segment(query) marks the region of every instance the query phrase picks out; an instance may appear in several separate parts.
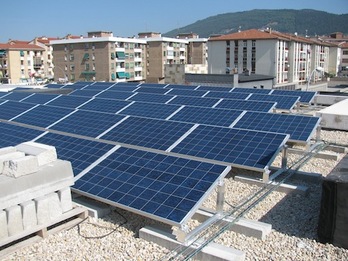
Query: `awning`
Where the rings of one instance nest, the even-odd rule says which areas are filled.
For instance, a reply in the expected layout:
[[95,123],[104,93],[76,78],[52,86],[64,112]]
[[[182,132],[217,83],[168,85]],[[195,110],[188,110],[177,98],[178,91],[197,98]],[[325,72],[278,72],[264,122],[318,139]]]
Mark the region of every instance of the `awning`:
[[130,74],[131,73],[127,72],[125,74],[126,79],[129,79],[130,78]]
[[112,52],[111,55],[111,59],[115,59],[115,53]]
[[117,72],[117,78],[122,79],[126,78],[125,72]]
[[24,51],[21,50],[20,52],[20,56],[24,56]]
[[111,74],[111,79],[114,80],[116,79],[116,77],[114,73]]
[[118,59],[125,59],[125,53],[123,52],[116,52],[116,55]]
[[6,55],[6,51],[4,50],[0,50],[0,55]]
[[97,73],[94,71],[83,71],[82,74],[89,75],[94,75]]
[[89,54],[87,53],[85,53],[83,59],[89,59]]

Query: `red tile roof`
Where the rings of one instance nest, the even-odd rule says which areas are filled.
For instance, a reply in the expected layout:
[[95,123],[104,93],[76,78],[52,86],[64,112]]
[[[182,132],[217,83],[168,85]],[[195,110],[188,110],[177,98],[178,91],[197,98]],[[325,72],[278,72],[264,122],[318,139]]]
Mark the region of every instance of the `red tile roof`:
[[0,44],[0,49],[18,50],[34,50],[43,51],[44,49],[37,45],[32,44],[28,44],[28,42],[20,41],[13,41],[9,43]]
[[257,40],[264,39],[262,40],[271,39],[279,39],[279,36],[278,36],[273,33],[262,31],[255,29],[251,29],[249,30],[241,31],[236,33],[228,34],[210,38],[209,41],[216,41],[235,40]]

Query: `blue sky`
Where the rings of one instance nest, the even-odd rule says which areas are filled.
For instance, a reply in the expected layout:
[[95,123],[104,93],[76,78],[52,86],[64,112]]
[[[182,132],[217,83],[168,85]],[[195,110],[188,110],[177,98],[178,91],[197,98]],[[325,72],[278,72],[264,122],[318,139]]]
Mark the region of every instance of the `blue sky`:
[[34,0],[30,1],[24,0],[6,0],[6,4],[2,5],[1,16],[0,43],[6,42],[10,39],[23,40],[32,40],[37,36],[62,37],[68,34],[79,35],[86,35],[90,31],[112,31],[115,36],[129,37],[147,31],[165,33],[176,28],[182,27],[214,15],[232,12],[246,11],[254,9],[314,9],[336,14],[348,14],[348,0],[243,0],[237,1],[233,0],[175,0],[171,1],[163,0],[125,0],[121,1],[113,0],[101,0],[97,1],[83,0]]

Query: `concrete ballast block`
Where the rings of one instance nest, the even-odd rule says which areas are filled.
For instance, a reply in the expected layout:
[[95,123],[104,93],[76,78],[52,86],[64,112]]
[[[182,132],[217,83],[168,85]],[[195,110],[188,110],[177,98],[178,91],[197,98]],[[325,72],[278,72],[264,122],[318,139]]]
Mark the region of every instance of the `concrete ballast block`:
[[23,226],[24,230],[31,228],[37,225],[37,220],[35,202],[31,200],[29,201],[27,201],[20,204],[22,212],[22,218]]
[[50,201],[50,197],[47,195],[34,199],[35,204],[36,208],[37,219],[38,225],[42,225],[46,224],[50,222],[50,206],[49,208]]
[[62,215],[62,210],[59,198],[58,193],[52,193],[48,195],[49,205],[49,212],[50,220],[52,221],[58,218]]
[[7,223],[9,237],[17,234],[23,231],[22,217],[21,208],[19,205],[15,205],[6,209],[7,219]]
[[3,173],[5,175],[16,178],[36,172],[40,169],[39,168],[37,157],[33,156],[27,156],[20,158],[16,159],[12,159],[4,162]]
[[72,198],[70,186],[66,188],[62,189],[58,191],[58,194],[62,210],[63,214],[64,213],[72,209],[73,205],[72,204]]
[[4,239],[8,237],[7,220],[7,216],[5,211],[4,210],[0,210],[0,240]]
[[57,155],[55,147],[35,142],[29,141],[30,142],[25,142],[20,144],[16,146],[16,149],[25,153],[29,155],[37,156],[39,165],[40,166],[47,164],[48,164],[57,160]]
[[14,159],[16,159],[21,158],[25,156],[25,153],[23,152],[16,151],[14,152],[10,152],[5,154],[1,154],[0,152],[0,173],[2,173],[3,172],[4,162]]
[[1,148],[0,149],[0,155],[8,154],[9,153],[16,152],[16,148],[12,146],[7,147]]

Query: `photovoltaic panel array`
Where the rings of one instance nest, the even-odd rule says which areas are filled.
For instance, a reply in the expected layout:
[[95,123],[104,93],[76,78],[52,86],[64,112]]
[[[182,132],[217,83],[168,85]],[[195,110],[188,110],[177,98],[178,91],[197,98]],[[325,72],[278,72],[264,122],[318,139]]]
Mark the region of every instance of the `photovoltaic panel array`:
[[33,107],[37,105],[33,104],[27,103],[22,103],[14,101],[7,101],[1,104],[0,105],[0,119],[9,120],[23,113],[28,110],[33,108]]
[[131,92],[119,91],[115,91],[105,90],[107,91],[100,92],[97,97],[99,98],[110,99],[124,100],[134,95],[135,94]]
[[128,91],[132,92],[134,91],[139,87],[133,86],[122,86],[116,85],[108,89],[108,91],[121,91],[130,92]]
[[32,95],[34,94],[30,92],[10,92],[8,93],[7,93],[1,96],[0,98],[3,99],[15,101],[19,101]]
[[226,92],[230,92],[233,88],[228,87],[214,86],[201,86],[197,87],[197,90],[208,91],[215,91]]
[[298,115],[276,114],[272,113],[250,112],[246,112],[238,121],[233,127],[235,128],[239,128],[264,131],[282,133],[287,133],[291,135],[289,141],[302,142],[308,142],[313,132],[319,124],[320,119],[319,117],[303,116]]
[[187,122],[203,124],[228,127],[240,116],[243,111],[239,110],[233,110],[219,109],[199,107],[186,106],[169,118],[169,120]]
[[49,106],[54,106],[70,108],[77,108],[91,99],[90,97],[74,96],[64,95],[62,95],[57,98],[45,104],[51,105]]
[[82,90],[77,89],[75,90],[68,95],[75,96],[93,97],[96,96],[102,91],[100,90],[86,90],[84,89]]
[[173,84],[169,84],[167,85],[163,88],[170,89],[182,89],[193,90],[197,88],[197,86],[183,85]]
[[181,89],[171,89],[165,94],[172,95],[187,96],[191,96],[202,97],[208,92],[206,91],[193,90]]
[[165,103],[171,99],[173,98],[173,96],[167,95],[158,94],[142,93],[136,93],[136,94],[128,98],[130,99],[127,100],[135,101],[146,102],[161,103]]
[[117,112],[126,106],[130,104],[131,103],[123,100],[112,100],[97,98],[96,98],[92,100],[80,107],[80,109],[96,111],[103,112],[111,113],[115,113]]
[[299,101],[303,103],[311,103],[313,100],[316,94],[316,92],[306,91],[298,91],[280,90],[273,90],[272,93],[272,95],[277,95],[294,96],[299,96],[300,98],[300,100]]
[[194,97],[187,96],[176,96],[176,97],[168,102],[168,104],[185,105],[195,106],[206,107],[211,107],[215,105],[215,104],[219,102],[219,99],[215,98]]
[[240,99],[245,100],[251,94],[245,93],[240,93],[234,92],[236,93],[230,92],[215,92],[209,91],[204,97],[222,98],[229,99]]
[[267,112],[271,112],[276,106],[276,102],[253,101],[246,100],[230,99],[229,99],[223,99],[214,107],[217,108],[228,108],[226,109],[234,108],[242,110],[253,111]]
[[60,95],[56,94],[47,94],[35,93],[35,94],[28,97],[22,100],[23,101],[27,103],[40,104],[44,104],[58,97]]
[[100,137],[102,139],[109,140],[117,142],[157,149],[165,150],[169,147],[175,142],[191,128],[192,128],[193,124],[175,122],[153,119],[140,118],[134,117],[130,117]]
[[265,101],[276,102],[276,108],[279,109],[290,110],[294,108],[295,106],[299,101],[299,97],[297,96],[287,96],[277,95],[257,94],[251,94],[249,98],[246,100]]
[[250,88],[246,88],[236,87],[232,89],[231,92],[237,92],[241,93],[241,92],[245,93],[249,93],[249,94],[253,93],[262,94],[270,94],[272,90],[273,89],[264,89]]
[[231,164],[235,166],[249,166],[253,169],[264,169],[273,161],[275,156],[288,139],[288,135],[275,133],[251,131],[251,130],[234,129],[200,125],[194,130],[182,141],[170,151],[192,156],[214,160]]
[[170,91],[170,90],[162,88],[146,87],[140,87],[136,88],[133,92],[138,92],[151,93],[164,94],[169,91]]
[[180,225],[188,218],[192,216],[206,197],[213,189],[220,178],[227,174],[228,167],[216,165],[185,159],[121,147],[79,179],[74,186],[74,188],[86,194],[110,204],[133,211],[145,216],[173,225]]
[[129,106],[121,111],[120,110],[119,114],[136,116],[153,118],[160,119],[165,119],[171,115],[173,113],[180,108],[180,106],[174,105],[161,104],[153,103],[147,103],[135,102]]

